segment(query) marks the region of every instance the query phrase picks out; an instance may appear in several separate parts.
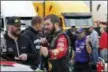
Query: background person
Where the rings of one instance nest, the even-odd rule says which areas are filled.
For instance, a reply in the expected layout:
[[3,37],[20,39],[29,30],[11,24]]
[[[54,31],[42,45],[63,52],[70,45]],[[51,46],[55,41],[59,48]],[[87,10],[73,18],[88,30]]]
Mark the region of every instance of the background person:
[[107,28],[103,27],[100,29],[101,35],[99,42],[100,48],[99,47],[100,52],[100,56],[106,61],[104,62],[108,62],[108,35],[106,31],[106,29]]
[[75,62],[73,72],[92,72],[91,68],[89,64],[89,54],[91,54],[91,50],[92,52],[90,45],[89,46],[89,41],[87,37],[86,36],[85,30],[83,28],[79,28],[77,32],[77,38],[75,44],[75,55],[74,60]]
[[30,26],[23,32],[23,36],[24,35],[30,38],[36,50],[36,55],[35,53],[36,59],[35,63],[36,65],[34,66],[39,67],[40,67],[41,63],[40,49],[41,42],[40,38],[41,40],[41,36],[40,35],[42,34],[40,34],[42,31],[42,18],[40,16],[36,16],[32,18],[31,22],[31,26]]
[[92,61],[94,66],[95,64],[95,68],[98,60],[99,55],[98,57],[98,54],[99,42],[99,38],[98,34],[92,25],[89,30],[91,32],[90,37],[90,41],[92,48],[92,58],[93,56]]

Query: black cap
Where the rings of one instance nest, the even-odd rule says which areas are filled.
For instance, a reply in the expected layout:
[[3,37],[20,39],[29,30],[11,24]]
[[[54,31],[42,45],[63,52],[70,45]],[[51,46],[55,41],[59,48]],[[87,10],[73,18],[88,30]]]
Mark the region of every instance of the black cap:
[[7,24],[10,25],[14,25],[18,24],[21,25],[20,18],[16,17],[8,17],[7,20]]

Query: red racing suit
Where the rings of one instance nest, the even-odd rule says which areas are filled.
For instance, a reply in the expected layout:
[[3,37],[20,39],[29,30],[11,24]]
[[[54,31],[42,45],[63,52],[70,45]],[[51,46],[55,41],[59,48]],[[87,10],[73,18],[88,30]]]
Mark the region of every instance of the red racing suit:
[[53,39],[51,39],[49,51],[49,59],[50,65],[49,66],[50,72],[69,72],[68,69],[69,69],[68,66],[68,55],[69,57],[68,52],[68,45],[69,47],[68,43],[68,39],[66,35],[61,32],[57,32],[54,36]]

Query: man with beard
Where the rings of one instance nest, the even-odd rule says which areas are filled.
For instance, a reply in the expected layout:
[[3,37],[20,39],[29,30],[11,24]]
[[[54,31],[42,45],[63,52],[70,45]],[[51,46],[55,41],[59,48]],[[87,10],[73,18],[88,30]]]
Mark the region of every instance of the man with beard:
[[4,53],[3,52],[2,57],[8,60],[9,61],[14,61],[20,63],[29,65],[33,65],[35,61],[36,57],[36,52],[34,47],[33,44],[32,44],[30,39],[25,36],[20,34],[21,32],[20,28],[21,24],[20,19],[17,17],[10,17],[7,19],[7,23],[8,27],[7,25],[7,31],[5,35],[4,36],[4,41],[6,42],[4,42],[6,46],[5,45],[6,48],[4,49],[6,49]]
[[49,62],[48,68],[49,70],[47,71],[52,72],[69,72],[68,62],[69,60],[68,61],[69,56],[68,53],[68,49],[69,45],[67,36],[61,31],[60,26],[60,22],[59,17],[58,17],[55,15],[51,14],[51,15],[46,16],[44,19],[45,28],[47,33],[48,33],[48,38],[47,36],[48,43],[49,43],[47,47],[43,47],[42,45],[41,49],[41,53],[44,57],[48,57],[48,62],[49,60],[48,64]]

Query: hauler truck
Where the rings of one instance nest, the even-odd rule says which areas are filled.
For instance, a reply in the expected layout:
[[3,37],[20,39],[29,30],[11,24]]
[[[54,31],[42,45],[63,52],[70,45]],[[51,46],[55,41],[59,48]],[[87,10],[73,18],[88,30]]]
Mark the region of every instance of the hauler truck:
[[93,22],[92,15],[90,12],[89,6],[83,1],[47,1],[43,2],[35,2],[33,3],[35,10],[39,16],[43,17],[50,14],[54,14],[58,16],[59,16],[61,22],[61,26],[63,30],[69,29],[72,25],[76,26],[77,28],[80,27],[88,28],[89,26],[93,26]]
[[33,6],[33,2],[31,1],[25,1],[27,2],[23,1],[1,1],[1,12],[0,25],[0,29],[1,27],[3,31],[5,31],[7,27],[7,21],[8,17],[15,16],[19,17],[20,18],[22,23],[24,24],[21,25],[21,29],[24,30],[26,27],[27,26],[31,24],[31,21],[32,17],[36,16],[37,14],[35,11],[34,7]]

